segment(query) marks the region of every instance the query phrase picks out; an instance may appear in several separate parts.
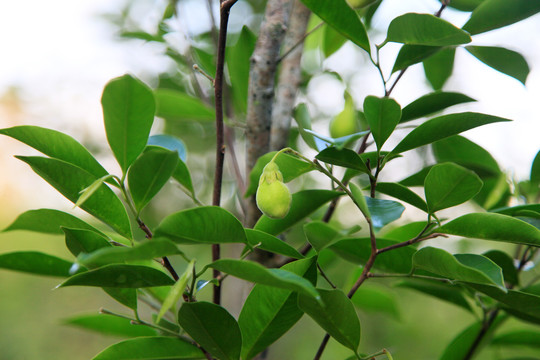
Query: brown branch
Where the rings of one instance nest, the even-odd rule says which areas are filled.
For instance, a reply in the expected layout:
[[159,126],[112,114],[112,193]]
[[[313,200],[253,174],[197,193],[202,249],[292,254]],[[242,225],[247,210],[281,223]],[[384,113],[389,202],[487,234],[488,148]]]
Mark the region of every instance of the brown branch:
[[448,236],[444,234],[439,233],[435,233],[421,238],[416,238],[403,242],[388,246],[389,247],[382,248],[377,250],[377,254],[380,254],[385,252],[388,251],[407,246],[423,241],[431,239],[438,237],[443,237],[447,238]]
[[[172,265],[166,256],[162,257],[160,262],[165,269],[169,272],[175,281],[176,281],[180,278],[179,277]],[[143,221],[139,218],[136,219],[137,223],[140,229],[145,233],[145,237],[149,240],[153,238],[153,235],[151,231]]]

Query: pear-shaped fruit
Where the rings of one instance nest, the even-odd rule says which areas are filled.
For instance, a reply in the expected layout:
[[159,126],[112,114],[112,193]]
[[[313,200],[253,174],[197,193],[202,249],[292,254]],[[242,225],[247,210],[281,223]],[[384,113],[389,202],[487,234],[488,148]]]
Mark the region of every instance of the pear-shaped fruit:
[[345,99],[345,105],[343,111],[340,113],[330,122],[329,131],[332,138],[338,138],[356,133],[360,130],[359,125],[357,119],[353,101],[351,96],[346,92]]
[[259,180],[259,184],[256,195],[256,202],[258,207],[265,216],[276,219],[284,218],[288,214],[291,204],[292,198],[289,190],[283,182],[283,177],[276,163],[272,161],[266,165]]
[[360,9],[368,6],[377,1],[378,0],[346,0],[349,5],[350,6],[354,9]]

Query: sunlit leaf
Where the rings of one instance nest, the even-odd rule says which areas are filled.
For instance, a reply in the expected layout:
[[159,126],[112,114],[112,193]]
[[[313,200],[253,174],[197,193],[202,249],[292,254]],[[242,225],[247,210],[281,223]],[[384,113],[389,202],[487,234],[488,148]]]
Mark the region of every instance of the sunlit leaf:
[[29,210],[18,216],[16,220],[2,231],[24,230],[50,234],[63,234],[61,227],[84,229],[90,230],[94,232],[99,232],[97,229],[80,219],[68,213],[53,209],[38,209],[34,210]]
[[157,108],[156,115],[167,120],[184,120],[207,121],[211,121],[215,120],[215,114],[214,110],[206,105],[199,99],[188,95],[179,91],[167,89],[156,89],[154,93]]
[[526,80],[529,74],[529,66],[525,58],[520,53],[501,47],[475,46],[467,46],[465,49],[479,60],[492,68],[516,79],[525,85]]
[[424,72],[427,79],[434,90],[441,90],[448,79],[452,74],[454,65],[455,53],[455,48],[453,47],[443,49],[437,53],[423,61]]
[[396,101],[388,97],[380,98],[373,96],[369,96],[365,98],[364,105],[364,113],[370,128],[378,150],[381,150],[382,146],[390,136],[401,119],[401,107]]
[[376,191],[393,197],[400,200],[412,205],[421,210],[427,213],[427,205],[425,201],[418,195],[414,192],[406,187],[398,183],[389,183],[381,182],[376,185]]
[[475,101],[477,101],[463,94],[455,92],[434,92],[425,95],[417,99],[403,108],[402,113],[401,123],[430,115],[436,113],[454,105]]
[[77,256],[82,253],[90,253],[102,248],[106,248],[112,246],[108,239],[98,233],[89,230],[73,228],[61,227],[65,235],[65,240],[66,246],[71,253],[75,256]]
[[303,258],[303,255],[299,253],[296,249],[282,240],[265,232],[260,231],[252,229],[245,229],[246,234],[248,243],[252,246],[257,246],[257,248],[263,250],[282,255],[287,256],[294,259],[299,259]]
[[194,268],[195,260],[192,260],[188,265],[185,270],[176,282],[174,286],[172,286],[169,293],[163,302],[162,306],[158,314],[156,322],[158,322],[162,319],[166,312],[174,306],[182,297],[186,288],[187,283],[192,277]]
[[115,316],[103,314],[91,314],[89,315],[78,315],[62,320],[63,323],[68,325],[73,326],[103,334],[108,335],[127,337],[154,336],[156,335],[156,330],[150,328],[145,326],[135,325],[128,319],[122,318]]

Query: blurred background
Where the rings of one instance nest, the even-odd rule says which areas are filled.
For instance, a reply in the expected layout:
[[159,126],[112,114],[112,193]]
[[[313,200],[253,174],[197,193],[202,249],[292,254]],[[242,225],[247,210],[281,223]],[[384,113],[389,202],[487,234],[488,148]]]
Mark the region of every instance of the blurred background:
[[[168,2],[153,0],[53,0],[47,1],[28,0],[23,1],[0,1],[0,31],[3,49],[0,59],[0,128],[22,125],[37,125],[62,131],[76,138],[91,150],[110,172],[118,172],[112,157],[107,151],[100,101],[102,89],[109,79],[131,72],[154,88],[163,82],[162,73],[178,74],[178,64],[164,54],[166,46],[181,52],[193,39],[209,31],[211,24],[206,1],[180,0],[178,6],[178,19],[171,23],[166,44],[126,38],[121,31],[139,29],[152,33]],[[466,132],[465,136],[486,148],[509,174],[519,180],[528,177],[531,162],[540,147],[540,36],[540,16],[535,16],[509,27],[475,37],[475,45],[498,45],[520,52],[526,57],[531,70],[525,87],[516,80],[486,67],[464,51],[457,54],[453,75],[443,89],[450,91],[458,91],[474,98],[479,102],[460,106],[459,111],[476,111],[513,119],[512,123],[501,123]],[[119,340],[62,325],[62,319],[80,313],[96,313],[101,306],[115,309],[116,305],[99,289],[53,289],[60,281],[0,270],[0,360],[90,359],[106,346]],[[428,344],[422,341],[422,347],[409,347],[402,359],[432,359],[438,356],[447,342],[474,318],[462,310],[432,299],[417,306],[418,295],[406,292],[402,303],[412,304],[380,314],[361,314],[361,319],[372,332],[363,334],[363,344],[369,344],[367,351],[377,351],[390,338],[396,347],[407,348],[408,342],[419,343],[418,339],[433,338]],[[359,109],[366,95],[383,95],[377,72],[354,46],[347,44],[327,59],[310,53],[304,62],[305,70],[313,76],[304,94],[317,121],[314,126],[318,132],[327,133],[328,121],[342,109],[344,88],[349,89]],[[7,137],[0,138],[0,228],[4,228],[25,210],[47,207],[80,214],[70,203],[13,156],[35,154],[31,149]],[[19,250],[36,250],[70,258],[61,237],[21,232],[0,233],[0,253]],[[441,5],[435,0],[385,0],[373,20],[373,43],[382,43],[390,19],[404,12],[435,12]],[[265,1],[240,0],[231,11],[230,32],[235,34],[246,24],[256,33]],[[392,95],[403,106],[430,91],[418,65],[409,69]],[[300,338],[286,338],[271,355],[271,359],[309,359],[314,349],[297,346]],[[306,343],[319,342],[323,334],[312,326],[304,326],[312,320],[305,319],[291,331],[301,333]],[[391,44],[382,51],[383,65],[389,72],[399,47]],[[449,9],[442,15],[459,27],[466,21],[468,14]],[[343,358],[348,352],[334,342],[330,346],[326,359]],[[205,197],[204,174],[195,182]],[[178,204],[166,205],[167,213],[182,206]],[[182,138],[189,147],[197,139]],[[482,358],[494,358],[491,351]],[[158,121],[154,133],[163,126]],[[339,80],[328,72],[339,73]],[[426,325],[419,327],[417,318]],[[212,1],[216,11],[218,1]]]

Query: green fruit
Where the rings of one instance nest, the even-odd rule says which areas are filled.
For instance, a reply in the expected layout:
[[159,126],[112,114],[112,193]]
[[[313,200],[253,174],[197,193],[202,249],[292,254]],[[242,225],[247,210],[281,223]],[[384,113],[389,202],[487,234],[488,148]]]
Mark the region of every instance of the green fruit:
[[259,184],[256,195],[256,202],[258,207],[265,216],[276,219],[284,218],[289,211],[291,204],[292,198],[288,188],[283,182],[283,177],[276,163],[272,161],[266,165],[259,180]]
[[332,138],[339,138],[345,136],[350,135],[359,131],[359,126],[358,122],[356,118],[356,113],[353,101],[350,95],[346,92],[345,101],[345,105],[343,111],[340,113],[330,122],[329,131]]
[[358,9],[366,7],[377,1],[378,0],[346,0],[349,5],[350,6],[354,9]]

